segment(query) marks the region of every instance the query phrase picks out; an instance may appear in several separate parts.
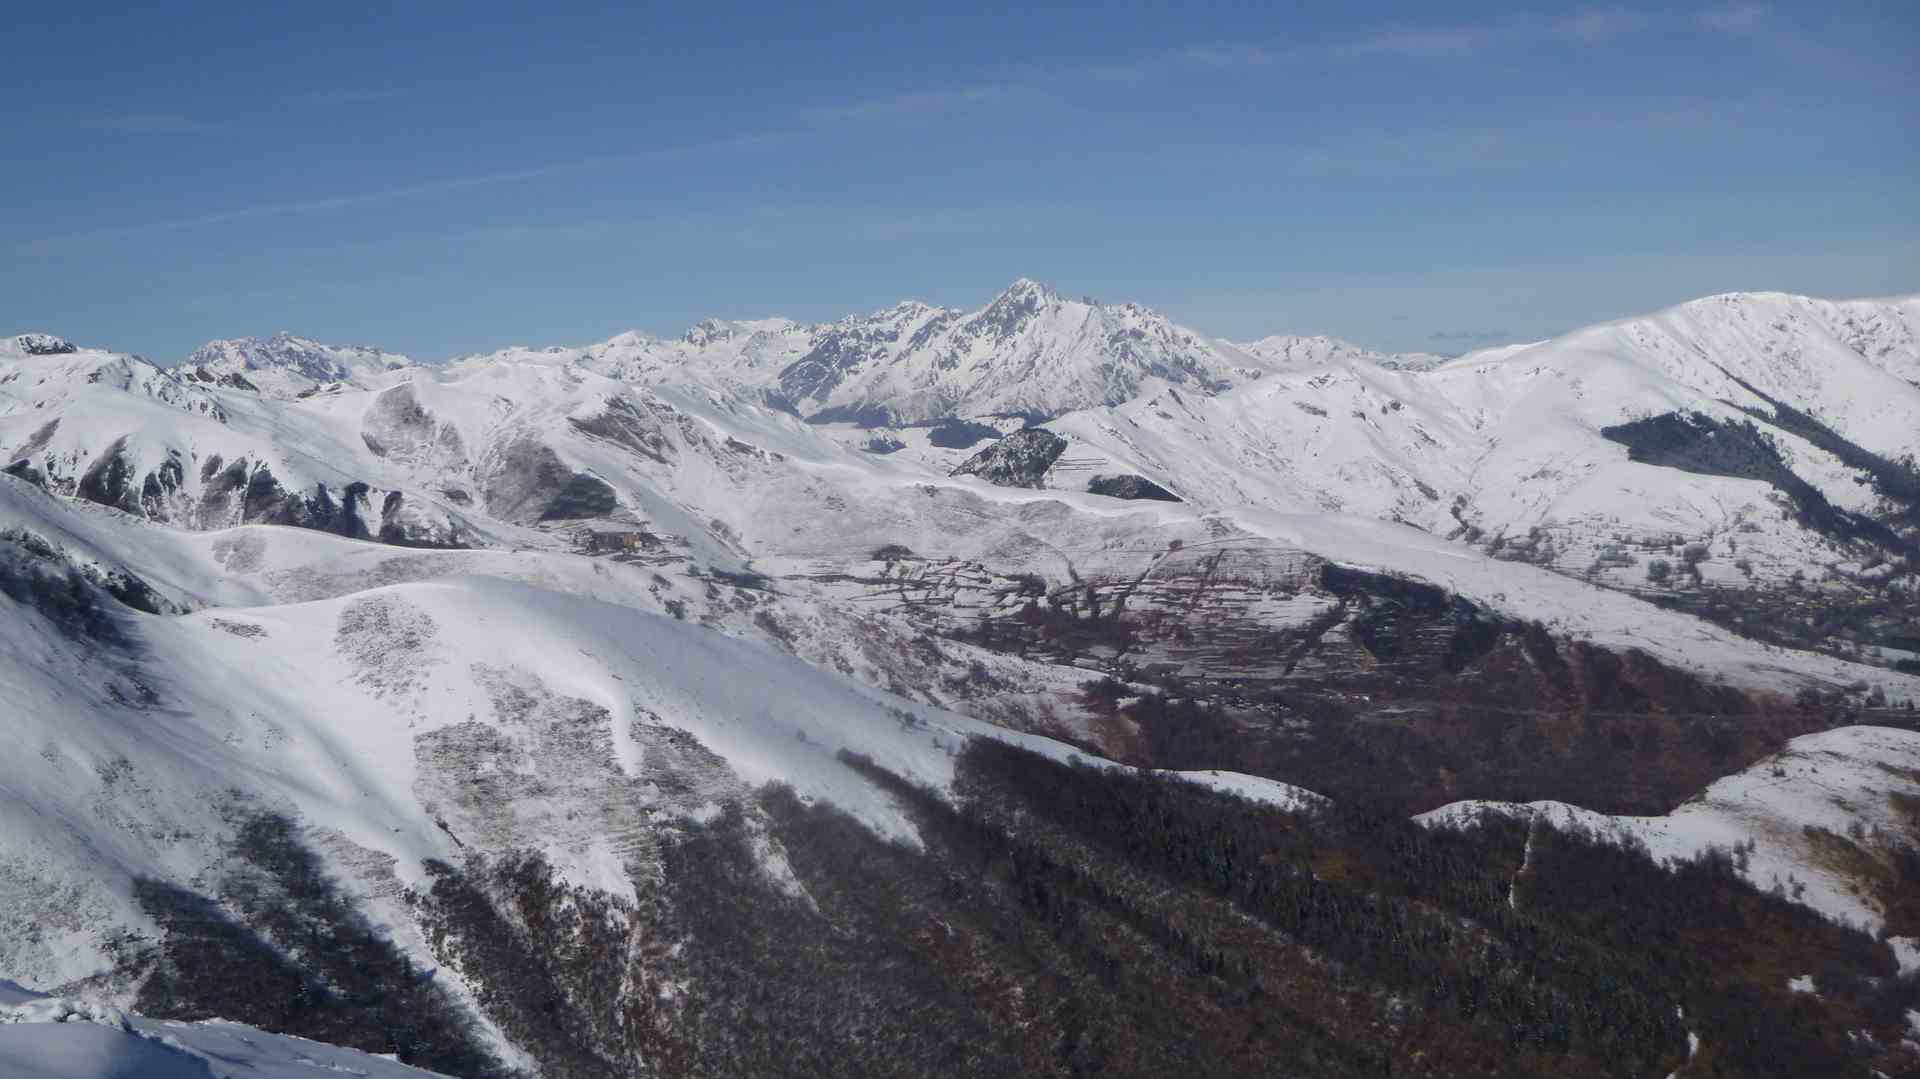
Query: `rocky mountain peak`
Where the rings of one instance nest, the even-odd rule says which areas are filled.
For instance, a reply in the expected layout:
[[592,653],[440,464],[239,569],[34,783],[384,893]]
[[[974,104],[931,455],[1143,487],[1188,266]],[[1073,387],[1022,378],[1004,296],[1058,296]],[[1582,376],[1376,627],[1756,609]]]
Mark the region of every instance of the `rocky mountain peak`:
[[1001,297],[1035,297],[1044,302],[1054,302],[1061,298],[1056,290],[1045,283],[1023,276],[1018,278],[1001,293]]
[[700,321],[686,331],[683,338],[686,343],[695,347],[705,347],[717,342],[731,339],[736,334],[732,323],[716,318],[708,318]]
[[983,323],[1006,332],[1016,329],[1042,311],[1059,304],[1062,300],[1055,291],[1043,284],[1024,277],[1017,280],[999,295],[981,312],[979,319]]

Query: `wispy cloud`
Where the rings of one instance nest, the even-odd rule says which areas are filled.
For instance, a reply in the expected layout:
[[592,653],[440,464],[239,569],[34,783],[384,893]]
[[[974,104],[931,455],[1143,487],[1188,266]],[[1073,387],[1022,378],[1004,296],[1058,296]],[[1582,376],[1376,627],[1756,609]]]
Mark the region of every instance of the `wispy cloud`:
[[1338,51],[1352,55],[1386,55],[1416,58],[1460,56],[1482,51],[1498,39],[1492,28],[1482,26],[1406,27],[1379,31],[1345,44]]
[[25,253],[44,253],[75,242],[167,233],[249,220],[330,212],[516,183],[563,174],[648,162],[672,161],[702,154],[774,147],[792,137],[790,133],[770,132],[735,135],[695,144],[641,149],[629,152],[551,162],[517,169],[483,172],[320,198],[263,203],[200,215],[89,230],[42,238],[15,245],[13,250]]
[[1760,29],[1770,15],[1770,9],[1764,4],[1731,4],[1708,8],[1698,14],[1698,22],[1707,29],[1733,35],[1747,35]]
[[1224,70],[1241,70],[1270,67],[1299,54],[1297,50],[1282,51],[1250,45],[1226,46],[1190,46],[1176,50],[1169,57],[1179,63],[1198,68]]
[[753,152],[776,149],[791,143],[800,135],[795,129],[751,131],[720,136],[697,142],[649,149],[604,160],[620,162],[643,161],[674,161],[726,153]]
[[1648,11],[1622,6],[1589,7],[1556,16],[1512,15],[1472,20],[1391,22],[1333,38],[1274,44],[1190,44],[1115,61],[1032,70],[1024,77],[1036,82],[1091,81],[1138,82],[1158,76],[1196,71],[1256,72],[1333,57],[1347,61],[1360,58],[1449,59],[1532,45],[1555,44],[1571,47],[1599,47],[1653,31],[1691,28],[1733,33],[1757,29],[1771,10],[1763,3],[1733,3],[1692,11]]
[[998,104],[1025,92],[1028,88],[1008,83],[985,83],[976,85],[924,90],[849,102],[815,106],[804,109],[800,115],[803,120],[821,123],[855,123],[917,117],[951,112],[983,105]]
[[1513,335],[1505,329],[1460,329],[1454,330],[1437,331],[1429,334],[1429,340],[1437,343],[1456,345],[1483,345],[1511,338]]
[[1196,43],[1135,56],[1092,63],[1031,68],[1008,80],[1011,85],[1037,88],[1079,84],[1106,84],[1135,85],[1196,72],[1225,73],[1255,73],[1288,63],[1307,61],[1324,54],[1324,50],[1300,46],[1273,46],[1238,43],[1234,44]]
[[1547,36],[1558,40],[1590,45],[1600,45],[1650,29],[1655,22],[1644,13],[1621,8],[1586,10],[1548,21]]
[[[1142,81],[1198,72],[1251,73],[1322,57],[1450,58],[1539,43],[1598,46],[1659,27],[1687,26],[1722,33],[1748,33],[1760,28],[1770,11],[1764,4],[1740,3],[1656,17],[1621,7],[1590,8],[1563,15],[1506,17],[1470,22],[1389,25],[1338,41],[1283,45],[1188,45],[1104,63],[1026,69],[977,83],[912,90],[869,98],[807,106],[790,113],[787,127],[733,133],[698,142],[538,164],[311,199],[264,203],[180,218],[77,232],[14,245],[15,251],[45,251],[80,240],[164,233],[278,216],[321,213],[446,194],[640,162],[668,162],[715,154],[756,152],[779,148],[819,129],[897,122],[1000,107],[1011,101],[1053,97],[1071,83]],[[1334,144],[1296,148],[1288,169],[1298,176],[1416,176],[1525,165],[1523,148],[1509,136],[1486,132],[1365,135]],[[179,112],[126,112],[87,117],[93,127],[130,133],[212,135],[229,129]],[[351,86],[307,92],[298,99],[314,106],[336,107],[398,99],[408,94],[403,88]]]
[[340,107],[398,99],[407,96],[407,91],[396,88],[358,87],[347,87],[311,92],[300,96],[300,100],[310,105],[322,107]]
[[207,135],[224,133],[226,129],[220,125],[212,124],[182,113],[135,111],[131,112],[92,114],[82,118],[85,125],[99,129],[128,133],[193,135]]
[[1389,56],[1414,59],[1462,57],[1500,49],[1547,43],[1597,47],[1651,28],[1655,21],[1645,13],[1623,8],[1590,8],[1555,17],[1525,16],[1443,24],[1406,24],[1388,27],[1358,37],[1339,46],[1336,51],[1353,56]]
[[[855,202],[777,202],[694,209],[673,206],[637,215],[570,217],[564,206],[543,207],[536,216],[472,223],[433,233],[433,243],[450,257],[490,258],[505,247],[523,255],[540,249],[569,250],[581,244],[622,245],[636,251],[694,242],[704,249],[817,251],[823,237],[891,246],[905,242],[935,243],[957,236],[1017,232],[1034,219],[1055,219],[1074,211],[1070,206],[1030,202],[893,208]],[[395,264],[388,254],[412,250],[417,237],[400,238],[357,231],[312,237],[310,243],[279,247],[285,257],[331,263]]]
[[885,243],[917,238],[931,238],[967,235],[981,235],[1003,231],[1006,226],[1006,219],[1002,210],[952,209],[938,209],[896,216],[875,216],[859,222],[857,233],[868,241]]
[[1287,171],[1302,177],[1400,177],[1444,175],[1477,170],[1520,167],[1529,163],[1521,149],[1507,136],[1487,131],[1427,132],[1359,136],[1302,150],[1291,161]]
[[[553,176],[645,162],[670,162],[717,154],[766,151],[790,144],[807,129],[842,124],[881,122],[984,105],[1005,100],[1024,89],[1007,83],[981,85],[913,92],[801,109],[790,128],[739,132],[692,143],[545,163],[522,168],[485,172],[319,198],[264,203],[198,215],[76,232],[18,243],[13,251],[44,253],[75,242],[174,232],[274,217],[325,213],[523,182]],[[402,91],[342,91],[336,94],[308,95],[314,104],[342,104],[401,96]],[[198,130],[187,117],[151,116],[114,118],[127,123],[144,122],[152,127],[128,127],[124,130]],[[879,227],[897,234],[957,229],[954,221],[893,222]]]

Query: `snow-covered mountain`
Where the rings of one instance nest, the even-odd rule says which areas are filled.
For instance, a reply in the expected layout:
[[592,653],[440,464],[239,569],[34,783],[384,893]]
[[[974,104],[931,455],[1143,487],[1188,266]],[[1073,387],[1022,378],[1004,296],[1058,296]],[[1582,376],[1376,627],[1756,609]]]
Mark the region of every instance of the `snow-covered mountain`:
[[[1866,506],[1874,494],[1817,442],[1821,428],[1876,455],[1899,463],[1920,452],[1920,429],[1913,424],[1920,388],[1898,377],[1920,351],[1896,330],[1912,299],[1880,306],[1838,305],[1779,295],[1734,294],[1695,301],[1652,316],[1589,328],[1546,342],[1469,354],[1429,370],[1386,371],[1334,348],[1305,370],[1281,373],[1232,394],[1210,399],[1162,393],[1066,420],[1089,440],[1120,449],[1131,441],[1181,488],[1219,505],[1255,501],[1292,508],[1305,503],[1375,516],[1402,516],[1430,528],[1451,516],[1456,497],[1487,514],[1492,529],[1523,530],[1569,500],[1568,486],[1602,482],[1591,474],[1605,464],[1630,465],[1603,429],[1653,415],[1693,411],[1728,421],[1756,419],[1829,497]],[[1633,494],[1611,492],[1593,499],[1625,511],[1662,512]],[[1251,483],[1291,485],[1271,494],[1246,486]]]
[[787,366],[811,349],[820,328],[780,318],[753,320],[705,319],[678,338],[660,338],[632,330],[603,342],[580,347],[517,347],[458,357],[448,362],[452,368],[483,367],[500,362],[580,367],[633,384],[709,385],[756,397]]
[[1171,384],[1199,394],[1215,393],[1275,371],[1336,357],[1415,366],[1438,358],[1377,355],[1329,338],[1272,338],[1245,347],[1206,337],[1141,306],[1068,299],[1039,282],[1021,278],[979,310],[964,311],[908,301],[882,311],[809,327],[781,319],[737,322],[708,319],[675,340],[630,333],[584,348],[514,349],[461,359],[462,364],[502,360],[577,363],[615,377],[654,385],[704,380],[754,394],[816,422],[853,421],[866,426],[927,423],[953,416],[1025,415],[1042,417],[1129,400],[1150,384]]
[[[1423,987],[1482,976],[1448,958],[1411,974],[1352,941],[1443,937],[1464,922],[1557,1011],[1499,1013],[1529,1037],[1560,1038],[1564,1014],[1632,1015],[1576,1051],[1672,1071],[1687,1044],[1668,1017],[1708,1007],[1721,987],[1671,986],[1630,965],[1605,972],[1631,1007],[1580,1010],[1591,969],[1554,967],[1530,941],[1568,920],[1500,911],[1534,847],[1512,806],[1556,802],[1601,831],[1659,836],[1710,815],[1680,803],[1703,789],[1717,835],[1878,826],[1838,847],[1809,833],[1752,864],[1821,867],[1817,887],[1767,915],[1785,923],[1858,885],[1850,910],[1899,929],[1904,782],[1868,780],[1861,759],[1913,748],[1856,725],[1897,722],[1920,692],[1918,303],[1736,294],[1448,361],[1379,355],[1322,337],[1225,344],[1134,306],[1072,301],[1024,280],[975,313],[911,305],[830,324],[707,321],[672,341],[632,333],[586,348],[518,348],[431,365],[289,338],[215,344],[176,369],[35,334],[0,341],[0,725],[21,752],[0,759],[0,896],[20,915],[0,925],[0,977],[173,1020],[223,1018],[360,1047],[461,1074],[899,1073],[966,1058],[969,1073],[1065,1073],[1133,1059],[1143,1074],[1175,1066],[1150,1007],[1110,990],[1114,963],[1166,972],[1159,989],[1218,1017],[1283,992],[1318,1045],[1449,1052],[1421,1030],[1493,1038]],[[1837,775],[1881,801],[1728,824],[1777,766],[1810,791]],[[1273,812],[1272,857],[1167,852]],[[1469,799],[1428,819],[1463,824],[1356,855],[1354,835]],[[1503,882],[1371,885],[1397,856]],[[1849,977],[1879,977],[1885,945],[1849,937]],[[1220,865],[1280,866],[1258,905]],[[1212,820],[1136,844],[1124,822]],[[1577,935],[1568,946],[1604,965],[1620,946]],[[1342,911],[1334,936],[1281,911]],[[1206,1044],[1275,1046],[1248,1030]]]
[[867,421],[885,415],[897,422],[926,422],[952,415],[1030,414],[1043,416],[1130,399],[1150,382],[1163,382],[1210,394],[1261,376],[1266,366],[1257,358],[1174,325],[1156,313],[1133,304],[1111,306],[1067,299],[1033,280],[1020,279],[979,311],[965,312],[909,302],[871,316],[844,320],[821,330],[809,351],[782,371],[774,388],[782,400],[806,416]]
[[[1471,354],[1427,370],[1387,370],[1377,363],[1335,359],[1318,367],[1276,373],[1230,393],[1207,398],[1166,389],[1111,408],[1082,410],[1049,425],[1071,441],[1045,486],[1083,488],[1088,474],[1141,474],[1198,506],[1311,509],[1388,519],[1606,584],[1689,604],[1726,604],[1729,594],[1761,595],[1798,581],[1868,609],[1913,593],[1912,567],[1920,560],[1920,387],[1901,377],[1920,354],[1908,329],[1914,300],[1836,304],[1776,294],[1733,294],[1690,302],[1657,314],[1584,329],[1550,341]],[[1909,659],[1916,627],[1898,619],[1866,635]],[[1685,555],[1686,573],[1661,575],[1655,564],[1678,565]]]

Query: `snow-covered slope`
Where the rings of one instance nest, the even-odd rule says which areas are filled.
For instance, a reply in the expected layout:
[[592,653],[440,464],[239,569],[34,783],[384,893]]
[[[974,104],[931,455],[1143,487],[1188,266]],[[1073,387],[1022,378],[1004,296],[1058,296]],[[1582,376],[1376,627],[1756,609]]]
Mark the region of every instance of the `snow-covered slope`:
[[[206,529],[255,522],[287,524],[423,546],[479,546],[534,542],[526,526],[589,519],[615,519],[665,532],[723,561],[725,544],[708,536],[706,507],[741,469],[766,460],[754,446],[730,443],[649,391],[577,366],[502,361],[390,372],[392,383],[379,390],[350,389],[285,401],[198,380],[133,357],[88,351],[50,356],[0,352],[0,442],[10,470],[54,490],[177,526]],[[677,496],[682,485],[706,497],[692,502]]]
[[[928,706],[913,706],[775,650],[662,612],[661,576],[632,572],[633,586],[586,557],[423,552],[401,565],[349,556],[384,548],[297,530],[248,528],[187,541],[158,527],[63,506],[11,479],[0,479],[1,617],[11,630],[0,643],[0,709],[16,742],[36,749],[0,762],[0,859],[18,917],[0,943],[0,971],[46,985],[95,974],[116,931],[152,929],[128,887],[139,876],[186,880],[215,859],[242,808],[291,812],[338,851],[380,852],[408,884],[427,858],[456,859],[463,850],[539,849],[571,879],[623,891],[622,865],[645,856],[646,837],[621,820],[699,814],[732,792],[776,780],[843,808],[882,834],[911,840],[915,829],[893,800],[836,757],[854,749],[902,777],[940,789],[952,779],[951,758],[970,736],[999,736],[1061,756],[1067,748]],[[67,567],[122,568],[130,561],[179,605],[228,604],[164,618],[98,605],[61,578]],[[1271,781],[1221,773],[1194,778],[1291,805],[1312,797]],[[689,737],[702,749],[691,757],[674,748]]]
[[[1142,461],[1209,503],[1257,502],[1291,508],[1317,503],[1379,515],[1444,520],[1452,499],[1461,496],[1495,528],[1523,529],[1582,501],[1614,501],[1623,512],[1645,505],[1635,492],[1584,493],[1619,484],[1625,452],[1600,436],[1601,428],[1654,414],[1691,410],[1736,421],[1787,404],[1872,452],[1898,460],[1920,451],[1920,388],[1893,375],[1920,357],[1901,321],[1920,299],[1840,305],[1775,294],[1731,294],[1684,304],[1649,317],[1589,328],[1548,342],[1471,354],[1431,370],[1386,374],[1335,349],[1314,353],[1317,369],[1279,375],[1213,400],[1167,393],[1071,418],[1086,440],[1107,448],[1137,446]],[[1860,486],[1828,455],[1788,429],[1768,431],[1835,499]],[[1408,514],[1415,479],[1434,489],[1439,512]]]
[[189,1023],[155,1020],[108,1005],[36,993],[0,979],[0,1073],[12,1079],[309,1079],[322,1072],[369,1079],[429,1079],[436,1075],[380,1056],[218,1020]]
[[1454,409],[1424,393],[1416,375],[1384,369],[1368,362],[1272,375],[1255,384],[1215,398],[1197,397],[1170,389],[1110,409],[1083,411],[1060,419],[1050,426],[1073,440],[1076,452],[1097,452],[1111,460],[1099,468],[1137,472],[1157,480],[1183,498],[1209,508],[1252,506],[1293,511],[1316,510],[1408,521],[1428,530],[1444,529],[1450,495],[1467,486],[1473,461],[1483,450],[1486,442]]
[[500,363],[576,366],[637,385],[704,386],[736,392],[747,398],[758,398],[783,369],[808,352],[821,329],[780,318],[752,320],[705,319],[678,338],[660,338],[632,330],[603,342],[579,347],[515,347],[457,357],[448,363],[454,368],[478,368]]
[[[1775,294],[1730,294],[1687,303],[1651,316],[1593,327],[1547,342],[1471,354],[1428,371],[1394,371],[1334,355],[1318,368],[1285,371],[1211,398],[1165,389],[1120,405],[1062,416],[1048,426],[1071,441],[1061,460],[1079,465],[1049,477],[1048,487],[1084,488],[1086,472],[1138,472],[1200,507],[1342,512],[1398,521],[1616,587],[1671,594],[1689,583],[1680,576],[1649,580],[1649,566],[1697,544],[1695,587],[1776,589],[1793,579],[1855,595],[1908,587],[1904,574],[1859,577],[1876,564],[1912,564],[1920,511],[1920,387],[1900,376],[1919,356],[1910,333],[1915,299],[1837,304]],[[1745,438],[1742,453],[1663,445],[1641,429],[1670,417],[1691,425],[1701,441]]]
[[[83,350],[52,357],[0,351],[0,442],[10,470],[56,491],[184,527],[213,528],[253,520],[306,525],[354,535],[388,534],[422,543],[473,542],[487,535],[457,509],[459,492],[412,486],[409,472],[386,464],[362,434],[329,415],[325,397],[286,403],[249,391],[205,382],[132,356]],[[377,398],[355,393],[363,410]]]
[[1907,382],[1920,386],[1920,294],[1883,299],[1834,302],[1805,297],[1784,296],[1783,301],[1805,320],[1816,323],[1869,361]]
[[1920,388],[1894,374],[1920,357],[1912,341],[1896,332],[1917,299],[1841,305],[1776,293],[1735,293],[1692,301],[1649,316],[1589,327],[1546,343],[1486,358],[1469,354],[1433,373],[1428,384],[1504,443],[1526,435],[1542,440],[1562,436],[1574,425],[1591,430],[1643,414],[1687,408],[1706,409],[1720,403],[1772,412],[1780,402],[1811,416],[1840,435],[1877,454],[1898,458],[1920,452],[1920,428],[1913,423]]

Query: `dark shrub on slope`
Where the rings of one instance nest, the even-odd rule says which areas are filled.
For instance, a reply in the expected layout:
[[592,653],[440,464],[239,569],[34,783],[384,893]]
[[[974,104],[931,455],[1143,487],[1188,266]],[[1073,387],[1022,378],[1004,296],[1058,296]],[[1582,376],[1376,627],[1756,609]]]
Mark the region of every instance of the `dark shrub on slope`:
[[1601,429],[1601,436],[1627,447],[1630,460],[1689,472],[1768,482],[1791,500],[1801,525],[1843,542],[1866,542],[1899,552],[1912,552],[1913,546],[1877,520],[1836,508],[1815,488],[1786,466],[1772,440],[1749,421],[1727,423],[1698,412],[1665,414]]

